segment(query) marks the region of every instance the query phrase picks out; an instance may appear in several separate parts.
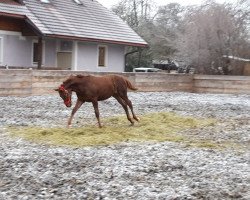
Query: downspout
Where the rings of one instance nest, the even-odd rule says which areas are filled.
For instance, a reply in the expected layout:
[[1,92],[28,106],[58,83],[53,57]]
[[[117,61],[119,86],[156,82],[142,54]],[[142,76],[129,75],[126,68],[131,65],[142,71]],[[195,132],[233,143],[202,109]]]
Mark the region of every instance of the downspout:
[[140,67],[142,54],[142,49],[140,48],[138,48],[139,54],[138,62],[137,67]]
[[139,52],[139,49],[135,50],[134,50],[125,54],[125,61],[124,68],[125,66],[124,71],[126,70],[126,66],[127,60],[128,55],[133,54]]

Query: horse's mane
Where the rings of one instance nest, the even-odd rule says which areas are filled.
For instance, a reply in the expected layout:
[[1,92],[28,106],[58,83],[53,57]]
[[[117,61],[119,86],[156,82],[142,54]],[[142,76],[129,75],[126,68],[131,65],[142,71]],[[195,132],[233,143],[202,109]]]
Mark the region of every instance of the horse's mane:
[[64,81],[63,80],[63,85],[67,88],[69,88],[71,84],[72,85],[74,81],[74,79],[77,77],[72,75],[71,76]]
[[70,77],[64,81],[63,80],[63,85],[67,88],[68,88],[73,84],[74,84],[77,78],[83,78],[91,76],[89,75],[78,74],[76,75],[70,75]]
[[86,77],[84,75],[80,74],[76,75],[77,78],[81,78]]

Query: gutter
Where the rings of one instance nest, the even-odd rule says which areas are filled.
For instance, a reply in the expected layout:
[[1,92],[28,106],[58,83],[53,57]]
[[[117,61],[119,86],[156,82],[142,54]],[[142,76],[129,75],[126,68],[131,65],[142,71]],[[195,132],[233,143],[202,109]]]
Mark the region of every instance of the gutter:
[[35,32],[36,35],[37,33],[37,36],[41,37],[45,36],[44,35],[34,23],[25,15],[16,14],[10,13],[0,12],[0,16],[8,17],[17,19],[21,19],[25,21],[29,26],[30,24],[31,29]]
[[89,38],[85,37],[81,37],[66,35],[49,34],[44,35],[47,37],[54,38],[56,38],[68,40],[76,40],[80,41],[95,42],[101,43],[114,44],[130,46],[139,47],[148,47],[148,45],[147,44],[139,43],[128,42],[120,41],[111,40],[103,39]]
[[24,15],[17,14],[2,12],[0,12],[0,16],[9,17],[20,19],[24,19],[27,17]]

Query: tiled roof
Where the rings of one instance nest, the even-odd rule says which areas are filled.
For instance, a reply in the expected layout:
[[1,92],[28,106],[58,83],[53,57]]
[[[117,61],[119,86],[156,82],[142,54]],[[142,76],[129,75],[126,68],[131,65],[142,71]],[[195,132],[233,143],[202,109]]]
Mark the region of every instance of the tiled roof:
[[24,6],[11,4],[8,4],[0,2],[0,13],[12,14],[17,15],[24,16],[28,13],[28,9]]
[[41,0],[23,0],[25,6],[9,6],[6,4],[0,4],[0,12],[10,12],[15,14],[26,15],[30,20],[44,35],[52,37],[58,37],[73,38],[81,40],[99,41],[115,43],[120,43],[138,46],[145,46],[148,44],[124,22],[118,17],[95,0],[80,0],[84,4],[79,5],[72,0],[50,0],[50,4],[41,3]]

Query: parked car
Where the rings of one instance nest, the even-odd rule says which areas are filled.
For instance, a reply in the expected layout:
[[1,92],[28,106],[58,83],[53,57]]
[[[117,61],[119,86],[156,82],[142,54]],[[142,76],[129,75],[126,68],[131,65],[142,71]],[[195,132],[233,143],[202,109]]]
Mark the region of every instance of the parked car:
[[176,61],[168,59],[166,60],[153,60],[153,63],[154,67],[162,70],[168,71],[170,74],[170,71],[176,70],[175,71],[178,69],[179,65]]

